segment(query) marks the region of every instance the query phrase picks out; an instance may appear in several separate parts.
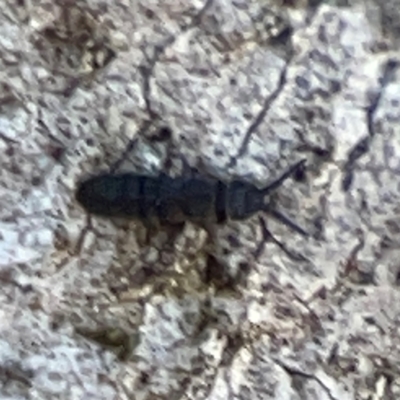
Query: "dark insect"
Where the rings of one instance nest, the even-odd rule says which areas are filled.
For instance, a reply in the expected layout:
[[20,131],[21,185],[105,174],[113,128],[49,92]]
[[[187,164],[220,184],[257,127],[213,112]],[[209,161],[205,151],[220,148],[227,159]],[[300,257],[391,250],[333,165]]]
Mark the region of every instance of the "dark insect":
[[173,178],[163,173],[155,177],[130,173],[106,173],[92,177],[80,183],[76,193],[76,199],[89,213],[100,216],[113,217],[136,218],[146,222],[156,220],[163,224],[179,224],[189,220],[202,226],[205,222],[222,223],[228,219],[235,220],[245,220],[260,211],[266,212],[300,234],[307,236],[307,232],[273,207],[265,198],[275,190],[288,178],[303,168],[306,160],[301,160],[292,166],[278,178],[262,190],[251,184],[239,181],[226,182],[198,177],[181,177]]

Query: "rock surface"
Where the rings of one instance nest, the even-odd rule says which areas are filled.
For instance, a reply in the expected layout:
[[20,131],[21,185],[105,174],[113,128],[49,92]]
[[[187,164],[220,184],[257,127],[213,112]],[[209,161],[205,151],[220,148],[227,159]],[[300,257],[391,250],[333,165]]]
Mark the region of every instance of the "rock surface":
[[[309,400],[398,399],[400,395],[400,261],[400,134],[400,76],[398,47],[400,23],[400,0],[380,2],[241,0],[96,1],[42,0],[31,2],[6,0],[0,10],[0,144],[1,153],[0,212],[0,399],[68,399],[203,400],[266,399]],[[174,176],[184,173],[182,159],[202,173],[226,181],[238,178],[262,187],[302,157],[308,159],[305,175],[285,182],[273,200],[312,235],[305,239],[271,218],[267,227],[291,252],[285,252],[271,240],[266,241],[258,217],[217,227],[212,235],[190,222],[181,229],[163,228],[146,240],[147,228],[137,221],[114,221],[86,216],[73,194],[80,179],[117,165],[120,170],[155,172],[162,170]],[[168,127],[172,138],[158,140],[159,127]]]

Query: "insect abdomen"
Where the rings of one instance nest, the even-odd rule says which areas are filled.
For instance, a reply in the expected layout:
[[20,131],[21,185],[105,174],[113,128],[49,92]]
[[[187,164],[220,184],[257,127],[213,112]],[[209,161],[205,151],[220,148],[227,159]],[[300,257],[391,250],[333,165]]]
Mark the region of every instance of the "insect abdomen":
[[80,184],[76,194],[77,201],[90,213],[103,216],[116,217],[143,217],[143,203],[142,188],[147,177],[127,173],[118,175],[108,174],[103,174],[87,179]]
[[216,219],[216,199],[218,182],[191,178],[171,178],[164,174],[154,177],[126,173],[124,174],[104,174],[90,178],[80,184],[76,194],[77,201],[90,213],[102,216],[115,217],[127,217],[143,219],[157,217],[163,222],[175,223],[190,220]]

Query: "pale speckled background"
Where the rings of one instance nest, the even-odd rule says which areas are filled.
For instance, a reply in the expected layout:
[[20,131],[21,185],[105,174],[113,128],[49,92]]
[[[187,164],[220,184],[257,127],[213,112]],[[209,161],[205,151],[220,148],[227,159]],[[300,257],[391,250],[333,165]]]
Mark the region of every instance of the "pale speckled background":
[[[195,1],[140,1],[2,0],[0,10],[0,282],[0,399],[262,400],[267,399],[300,400],[392,400],[400,398],[400,250],[400,96],[399,73],[400,1],[331,1],[223,0]],[[169,164],[168,173],[181,174],[182,158],[202,172],[226,180],[238,178],[263,186],[298,159],[307,158],[306,180],[285,182],[276,199],[280,207],[313,235],[306,240],[269,218],[268,228],[291,249],[304,255],[307,261],[294,261],[270,241],[257,259],[254,255],[263,237],[257,218],[216,228],[210,245],[206,231],[188,223],[182,231],[160,230],[148,244],[144,243],[145,228],[139,223],[91,218],[91,224],[73,197],[78,180],[106,169],[119,160],[131,139],[139,141],[120,168],[155,173]],[[172,130],[172,150],[150,140],[158,127],[168,125]],[[368,150],[353,162],[347,162],[353,147],[368,142]],[[341,187],[348,170],[353,170],[352,186],[346,193]],[[154,123],[146,132],[142,129],[150,119]]]

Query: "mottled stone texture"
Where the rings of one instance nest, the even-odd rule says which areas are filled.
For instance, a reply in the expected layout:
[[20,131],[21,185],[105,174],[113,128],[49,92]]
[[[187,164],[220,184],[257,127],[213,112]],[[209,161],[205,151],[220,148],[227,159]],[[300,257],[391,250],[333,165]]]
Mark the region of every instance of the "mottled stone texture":
[[[399,58],[400,0],[374,1],[180,0],[87,0],[41,0],[29,1],[5,0],[0,7],[0,399],[268,400],[400,399],[400,79]],[[73,198],[77,182],[92,173],[103,171],[118,163],[118,169],[156,174],[160,169],[174,176],[185,173],[185,163],[221,180],[241,179],[262,187],[302,157],[308,159],[305,173],[284,183],[273,199],[277,206],[311,233],[309,238],[302,237],[269,217],[267,229],[291,251],[287,253],[266,237],[257,217],[206,230],[192,224],[153,231],[139,222],[89,218]],[[159,127],[170,127],[171,138],[157,139]]]

